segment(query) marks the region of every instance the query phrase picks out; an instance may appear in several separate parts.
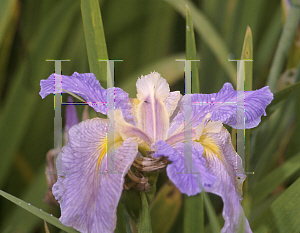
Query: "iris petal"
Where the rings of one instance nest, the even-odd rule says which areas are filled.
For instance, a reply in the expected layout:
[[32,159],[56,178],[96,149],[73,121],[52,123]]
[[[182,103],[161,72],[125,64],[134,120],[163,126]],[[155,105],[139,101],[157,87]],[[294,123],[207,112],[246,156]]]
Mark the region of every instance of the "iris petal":
[[192,174],[185,174],[184,165],[184,143],[178,143],[172,147],[172,146],[161,140],[158,140],[153,146],[152,144],[152,149],[157,151],[152,155],[156,157],[164,156],[168,157],[168,160],[173,162],[167,166],[167,174],[169,178],[177,187],[182,193],[189,195],[195,195],[201,192],[201,188],[199,186],[198,180],[200,180],[203,188],[212,186],[216,180],[216,177],[209,172],[205,166],[206,161],[202,156],[203,151],[203,147],[195,147],[195,143],[193,143],[192,148],[192,157],[193,161],[192,166]]
[[[76,124],[80,123],[79,122],[75,106],[72,104],[70,104],[66,106],[66,118],[65,129],[69,130],[70,128]],[[73,102],[72,96],[71,98],[69,95],[68,100],[69,103]]]
[[169,117],[171,117],[178,105],[178,103],[181,97],[182,97],[179,91],[173,91],[175,92],[170,92],[168,97],[164,102],[166,109],[168,113]]
[[[210,187],[206,187],[205,191],[213,193],[220,196],[223,201],[223,210],[222,214],[225,222],[221,232],[223,233],[228,232],[238,232],[240,218],[244,218],[244,228],[246,233],[252,232],[248,222],[244,214],[243,209],[240,203],[242,200],[242,184],[246,176],[242,164],[242,160],[236,153],[231,143],[231,137],[227,130],[223,127],[220,133],[207,133],[200,138],[200,142],[204,146],[204,151],[203,155],[206,160],[206,166],[209,172],[217,177],[216,182]],[[219,148],[216,151],[213,147]],[[210,144],[214,142],[214,146]]]
[[[169,96],[170,91],[169,86],[165,79],[162,78],[159,73],[155,72],[145,76],[143,76],[139,79],[138,79],[136,84],[138,93],[137,96],[139,103],[137,107],[137,111],[138,127],[151,137],[154,142],[160,139],[166,139],[167,134],[169,127],[169,114],[167,110],[164,102]],[[176,98],[173,93],[168,102],[169,112],[172,111],[175,106],[173,106]],[[173,102],[171,99],[173,96]]]
[[[64,143],[66,144],[68,140],[68,132],[70,128],[76,124],[80,123],[79,122],[75,106],[72,104],[70,104],[66,106],[65,118],[65,122],[64,135]],[[67,101],[70,103],[74,101],[73,100],[72,97],[69,96]]]
[[114,111],[114,123],[115,128],[122,138],[125,140],[129,138],[133,138],[140,144],[144,142],[148,145],[152,144],[151,143],[151,140],[149,136],[147,134],[137,127],[131,124],[130,124],[124,120],[122,112],[119,109]]
[[[129,100],[128,94],[119,88],[108,88],[111,89],[115,89],[112,91],[108,91],[109,95],[107,98],[107,90],[102,87],[99,82],[96,78],[94,74],[88,73],[81,74],[74,72],[72,76],[68,76],[62,75],[62,89],[71,92],[80,96],[84,98],[87,103],[97,112],[99,112],[103,114],[107,114],[107,99],[114,99],[114,105],[115,109],[121,108],[124,115],[125,120],[135,125],[135,120],[131,113],[131,106]],[[39,94],[43,98],[52,93],[54,93],[54,82],[55,84],[54,74],[51,74],[47,80],[41,80],[40,82],[41,90]],[[60,92],[60,90],[57,91]]]
[[[209,94],[192,94],[191,98],[192,102],[192,110],[193,114],[192,121],[193,127],[197,126],[208,113],[211,113],[211,120],[216,121],[220,120],[222,122],[229,125],[234,128],[243,129],[244,125],[244,116],[245,118],[245,128],[252,128],[257,126],[261,120],[261,116],[265,113],[265,108],[272,101],[273,95],[267,86],[255,91],[245,91],[247,92],[239,91],[240,92],[235,91],[230,83],[225,83],[221,90],[217,93]],[[184,110],[184,104],[182,109],[178,115],[175,118],[170,127],[168,135],[172,135],[183,124]],[[237,100],[242,99],[243,105],[237,105]],[[237,115],[237,109],[239,113],[245,112]],[[185,95],[182,101],[186,98]],[[245,94],[245,100],[244,97],[244,92]]]
[[120,147],[116,147],[114,167],[116,174],[111,174],[105,173],[106,169],[105,153],[107,144],[106,139],[106,119],[97,119],[87,120],[76,125],[69,130],[69,142],[63,149],[60,155],[62,161],[62,165],[57,164],[57,166],[62,166],[62,174],[58,174],[58,181],[53,187],[53,194],[60,203],[61,211],[60,221],[67,226],[71,226],[82,232],[96,233],[97,232],[113,232],[116,225],[116,210],[121,193],[123,189],[124,177],[128,171],[137,153],[137,143],[130,138],[124,141]]

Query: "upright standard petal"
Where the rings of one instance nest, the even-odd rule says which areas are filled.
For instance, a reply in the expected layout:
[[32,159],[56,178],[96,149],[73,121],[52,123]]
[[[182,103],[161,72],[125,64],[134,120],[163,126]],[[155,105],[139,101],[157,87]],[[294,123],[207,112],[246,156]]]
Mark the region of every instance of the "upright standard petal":
[[[128,94],[119,88],[108,88],[114,91],[108,91],[101,86],[99,82],[96,78],[94,74],[88,73],[81,74],[74,72],[72,76],[68,76],[62,75],[62,92],[67,91],[78,95],[85,99],[85,100],[95,111],[103,114],[107,114],[107,99],[114,101],[114,105],[115,109],[121,108],[125,118],[129,123],[135,124],[135,120],[131,114],[131,106],[129,100]],[[41,90],[39,94],[44,99],[47,95],[55,92],[54,83],[55,85],[55,75],[51,74],[47,80],[41,80],[40,82]],[[56,90],[57,94],[61,90]],[[109,96],[106,94],[109,93]]]
[[124,120],[122,112],[119,109],[114,111],[114,126],[116,130],[122,138],[124,140],[131,138],[135,139],[138,144],[141,144],[146,143],[149,147],[151,144],[151,138],[147,134],[137,127],[131,124],[130,124]]
[[205,133],[201,136],[198,144],[202,145],[204,149],[203,154],[206,160],[206,167],[210,173],[217,177],[216,182],[210,187],[205,187],[205,191],[213,193],[220,196],[223,201],[223,209],[222,213],[225,223],[222,229],[221,233],[229,233],[238,232],[241,221],[244,221],[243,225],[244,227],[244,232],[248,233],[252,232],[249,225],[240,202],[242,201],[242,186],[243,182],[246,177],[242,164],[242,161],[235,151],[231,143],[231,137],[227,130],[223,127],[219,133],[211,133],[209,132]]
[[[165,79],[162,78],[159,73],[155,72],[148,75],[143,76],[139,79],[136,84],[137,90],[137,98],[139,101],[137,108],[137,113],[138,127],[151,137],[153,143],[159,139],[166,139],[167,134],[169,126],[169,114],[166,108],[164,101],[169,97],[170,91],[169,86]],[[176,101],[176,97],[172,95],[173,102],[170,98],[168,106],[169,106],[169,112],[173,111],[173,106]]]
[[106,173],[106,165],[105,156],[107,148],[110,149],[110,142],[107,142],[106,135],[106,119],[97,119],[87,120],[76,125],[69,130],[69,141],[67,146],[63,147],[62,152],[59,156],[61,157],[62,165],[57,164],[57,166],[62,166],[62,174],[58,174],[58,181],[53,187],[53,194],[60,203],[61,211],[60,221],[67,226],[71,226],[82,232],[96,233],[99,232],[113,232],[116,225],[116,210],[121,193],[123,189],[124,177],[128,171],[138,151],[136,142],[130,138],[115,145],[115,159],[114,163],[115,173],[112,174]]
[[186,172],[184,168],[184,143],[178,143],[172,147],[167,143],[159,139],[154,145],[150,148],[156,152],[152,156],[158,157],[163,156],[168,157],[168,160],[173,162],[167,166],[167,174],[169,178],[176,186],[181,192],[187,194],[188,196],[193,195],[199,193],[203,190],[199,185],[199,179],[203,188],[210,187],[213,185],[217,178],[209,172],[205,166],[206,161],[202,156],[203,148],[196,148],[193,142],[192,147],[192,172]]
[[[255,91],[235,91],[230,83],[225,83],[222,89],[218,93],[208,94],[192,94],[191,98],[193,115],[192,119],[193,127],[197,126],[206,115],[206,114],[211,113],[211,120],[216,121],[220,120],[225,124],[227,124],[234,128],[242,129],[244,126],[244,119],[245,121],[245,128],[252,128],[257,126],[261,120],[261,116],[265,113],[265,108],[269,105],[273,98],[273,95],[267,86]],[[170,127],[169,136],[173,134],[183,122],[182,120],[184,115],[184,103],[182,109],[178,115],[175,118]],[[183,103],[186,96],[186,94],[183,98]],[[240,101],[243,104],[239,106]]]
[[168,113],[169,117],[171,117],[175,110],[178,106],[179,101],[182,97],[182,96],[179,91],[173,91],[175,92],[170,92],[168,97],[167,98],[164,102],[166,109]]

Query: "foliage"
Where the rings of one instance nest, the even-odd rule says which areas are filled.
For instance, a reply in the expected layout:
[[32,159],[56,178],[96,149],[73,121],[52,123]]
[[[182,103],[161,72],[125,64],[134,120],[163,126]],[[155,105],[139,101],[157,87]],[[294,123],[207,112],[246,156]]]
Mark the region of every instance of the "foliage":
[[[300,92],[298,88],[300,79],[299,2],[282,0],[281,4],[277,1],[229,0],[219,1],[215,0],[185,1],[181,0],[125,1],[118,0],[114,1],[100,0],[100,12],[97,0],[66,0],[38,1],[0,0],[0,156],[0,187],[1,191],[0,206],[0,232],[45,232],[44,218],[48,223],[49,232],[72,231],[58,221],[59,209],[42,202],[47,189],[45,175],[46,152],[53,147],[53,97],[47,97],[43,102],[39,95],[39,81],[48,77],[53,71],[54,62],[45,62],[46,59],[70,59],[71,61],[62,63],[62,74],[70,75],[75,71],[81,73],[94,72],[105,88],[106,84],[102,74],[106,73],[105,66],[95,59],[123,59],[115,64],[115,86],[121,87],[133,97],[136,93],[135,84],[137,77],[155,70],[165,78],[171,86],[171,91],[178,90],[184,93],[183,81],[184,75],[183,64],[174,59],[201,59],[194,66],[193,71],[199,78],[193,81],[194,91],[199,90],[203,93],[218,92],[224,82],[231,82],[236,85],[236,63],[227,61],[233,58],[253,59],[252,64],[246,68],[246,88],[257,89],[269,84],[275,96],[274,102],[267,108],[267,115],[261,125],[246,133],[246,172],[255,172],[248,175],[244,188],[244,208],[253,232],[300,232],[299,205],[300,201],[299,188],[300,165],[299,161],[300,141]],[[149,209],[145,195],[141,196],[142,204],[140,215],[143,220],[137,226],[144,232],[158,232],[156,222],[164,226],[164,232],[197,232],[202,229],[206,232],[217,232],[224,223],[221,216],[222,204],[219,197],[205,193],[192,199],[184,197],[166,182],[166,176],[163,171],[158,178],[158,192]],[[117,213],[120,218],[124,217],[125,221],[118,220],[118,232],[124,232],[131,219],[121,203]],[[282,73],[293,68],[297,69],[290,81]],[[190,216],[199,216],[199,221],[189,221]],[[149,221],[143,221],[152,216],[152,228]],[[82,112],[83,106],[77,106],[78,112]],[[55,216],[50,218],[46,212]],[[96,115],[90,110],[91,117]]]

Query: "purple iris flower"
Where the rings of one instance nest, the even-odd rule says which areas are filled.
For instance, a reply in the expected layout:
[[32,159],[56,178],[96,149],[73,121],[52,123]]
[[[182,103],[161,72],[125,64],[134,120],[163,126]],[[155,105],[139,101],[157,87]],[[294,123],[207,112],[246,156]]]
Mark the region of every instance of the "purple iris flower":
[[[69,131],[69,141],[60,154],[62,161],[62,174],[58,174],[58,180],[53,187],[53,194],[60,204],[61,210],[60,222],[83,232],[113,232],[116,226],[116,210],[123,189],[124,179],[135,159],[151,151],[153,157],[159,158],[162,156],[167,157],[170,162],[166,169],[168,177],[178,188],[181,192],[190,195],[195,195],[203,190],[221,196],[224,205],[222,214],[225,222],[221,232],[237,232],[241,218],[244,222],[245,232],[252,232],[245,216],[241,205],[242,197],[242,184],[246,177],[241,160],[232,146],[230,133],[223,127],[223,123],[235,128],[243,128],[245,119],[245,128],[255,128],[259,123],[267,105],[272,101],[273,95],[267,86],[258,90],[239,93],[235,91],[230,83],[226,83],[218,93],[208,94],[194,94],[182,96],[179,91],[170,92],[168,83],[156,71],[137,80],[137,98],[131,100],[121,88],[114,88],[114,92],[108,91],[102,87],[93,74],[80,74],[75,72],[72,76],[62,76],[62,89],[80,96],[96,111],[107,115],[107,98],[115,98],[114,122],[115,142],[107,141],[106,131],[110,120],[97,118],[83,121],[73,126]],[[192,128],[191,134],[192,168],[195,173],[189,174],[184,173],[185,124],[191,124]],[[185,121],[185,99],[190,98],[192,103],[215,102],[234,102],[245,95],[245,103],[242,109],[237,109],[236,104],[228,105],[213,105],[193,104],[189,122]],[[43,98],[54,91],[54,73],[46,80],[40,80],[41,90],[40,94]],[[112,143],[114,143],[115,156],[114,167],[115,174],[106,173],[106,161],[105,156],[111,148]],[[237,111],[244,111],[244,119],[236,115]],[[115,94],[107,97],[107,93]]]

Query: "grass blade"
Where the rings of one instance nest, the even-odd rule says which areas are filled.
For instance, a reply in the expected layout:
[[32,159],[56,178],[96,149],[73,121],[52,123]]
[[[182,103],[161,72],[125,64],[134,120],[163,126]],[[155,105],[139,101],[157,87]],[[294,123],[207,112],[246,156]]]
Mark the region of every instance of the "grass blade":
[[152,233],[151,223],[151,219],[150,215],[149,206],[147,199],[146,194],[145,192],[140,192],[141,199],[142,203],[142,209],[140,213],[138,224],[138,232],[148,233]]
[[300,87],[300,81],[298,82],[293,84],[279,91],[274,94],[274,98],[270,105],[268,106],[271,108],[273,106],[289,97],[296,89]]
[[120,200],[119,203],[117,207],[117,221],[116,230],[115,228],[114,233],[121,233],[126,232],[126,221],[124,217],[124,206]]
[[150,210],[152,226],[153,233],[166,233],[170,230],[178,215],[181,208],[182,202],[182,198],[181,200],[182,194],[175,186],[172,182],[167,182],[159,191],[156,196],[151,205]]
[[236,81],[235,77],[236,75],[236,71],[234,65],[230,62],[228,62],[227,57],[229,53],[227,46],[224,39],[219,34],[211,23],[203,13],[198,9],[196,7],[191,1],[177,0],[169,0],[166,2],[170,3],[184,18],[186,11],[185,7],[187,4],[192,14],[195,29],[199,35],[200,35],[204,42],[208,45],[215,55],[217,59],[226,72],[228,76],[234,85],[236,85]]
[[271,204],[262,214],[258,216],[254,222],[253,221],[252,228],[255,230],[263,227],[269,230],[266,232],[278,232],[282,233],[289,232],[300,232],[300,191],[299,193],[300,185],[300,177],[292,185]]
[[204,201],[206,211],[208,215],[208,217],[212,232],[215,233],[219,233],[221,230],[220,224],[219,223],[218,218],[213,207],[211,202],[208,196],[208,194],[203,191],[202,192],[202,193]]
[[204,230],[204,211],[203,198],[203,194],[201,193],[193,196],[188,196],[184,195],[184,203],[183,201],[184,207],[184,233],[195,232],[203,232]]
[[[53,69],[51,65],[46,65],[44,59],[48,57],[54,57],[59,56],[60,51],[52,48],[61,48],[69,34],[69,26],[76,16],[78,5],[74,4],[71,8],[68,2],[61,2],[58,8],[52,9],[56,12],[49,12],[49,16],[46,20],[45,24],[37,34],[38,36],[32,39],[32,49],[29,56],[33,58],[21,62],[11,85],[8,90],[5,104],[2,109],[0,123],[0,141],[5,143],[1,144],[1,152],[4,156],[1,158],[0,169],[0,187],[2,186],[9,172],[15,152],[19,147],[23,138],[25,138],[25,131],[31,127],[29,123],[33,115],[38,108],[37,105],[40,98],[38,95],[39,89],[39,82],[41,78],[46,78]],[[56,27],[55,33],[49,33],[49,31],[53,30],[53,25],[60,25]],[[34,67],[41,67],[35,71],[34,75],[31,74]],[[16,108],[18,112],[23,114],[16,114]],[[61,37],[56,37],[58,33]],[[36,63],[31,64],[32,60]]]
[[[9,230],[9,232],[13,232],[26,233],[32,232],[37,226],[40,222],[40,220],[30,214],[24,213],[23,209],[13,205],[10,207],[11,211],[9,215],[4,218],[0,228],[0,232],[4,232]],[[32,183],[20,196],[22,200],[25,200],[35,206],[38,206],[44,210],[50,212],[55,213],[55,211],[51,210],[47,204],[42,200],[45,193],[47,189],[45,174],[45,169],[43,165],[37,173],[35,179]]]
[[298,82],[293,84],[279,91],[274,94],[274,98],[270,104],[271,105],[267,106],[266,111],[267,116],[263,118],[262,117],[262,122],[263,122],[268,119],[272,114],[274,112],[277,110],[279,105],[278,104],[287,99],[294,91],[300,87],[300,81]]
[[0,3],[1,6],[0,11],[0,45],[1,45],[3,40],[5,36],[5,31],[6,31],[8,26],[10,22],[11,16],[12,18],[13,9],[17,1],[15,0],[1,0]]
[[256,52],[255,65],[254,69],[259,73],[260,73],[260,77],[258,79],[254,80],[256,85],[257,83],[259,87],[265,84],[269,70],[269,67],[272,61],[278,40],[282,29],[281,10],[279,6],[274,13],[272,18],[269,24],[265,28],[263,32],[260,36],[259,42],[256,48]]
[[272,92],[275,92],[276,86],[278,81],[280,77],[281,72],[284,65],[284,62],[288,53],[290,46],[291,46],[294,35],[299,23],[300,15],[300,7],[295,5],[291,4],[291,6],[287,20],[280,38],[279,42],[269,74],[267,84]]
[[[202,193],[192,196],[188,196],[184,195],[184,233],[193,232],[204,232],[204,211],[203,198]],[[190,10],[186,4],[186,60],[197,60],[197,54],[195,40],[193,22]],[[197,62],[193,61],[191,65],[192,73],[192,93],[200,93],[200,86],[199,82]]]
[[271,193],[277,187],[283,182],[285,181],[298,171],[300,170],[300,153],[298,153],[279,167],[272,171],[265,177],[260,181],[254,184],[250,191],[250,195],[254,197],[253,200],[253,205],[257,204]]
[[52,216],[45,212],[33,206],[26,202],[7,193],[1,190],[0,191],[0,195],[24,209],[38,217],[59,228],[62,230],[66,231],[68,233],[73,233],[77,232],[76,230],[70,227],[68,227],[62,224],[56,217]]
[[[244,41],[241,58],[243,60],[253,60],[253,41],[251,28],[248,26],[246,30]],[[253,62],[251,61],[245,61],[244,64],[245,79],[244,83],[244,87],[245,91],[252,91],[252,87],[253,79],[252,81],[253,73]],[[245,146],[245,172],[250,172],[249,169],[249,165],[250,145],[250,138],[251,130],[249,129],[245,130],[244,128]],[[244,193],[243,204],[245,215],[246,216],[248,216],[250,202],[248,194],[248,180],[250,179],[246,179],[243,186]]]
[[[189,60],[196,60],[197,58],[197,53],[195,40],[194,29],[192,18],[190,10],[186,4],[186,59]],[[192,73],[192,93],[200,93],[200,85],[198,71],[198,62],[194,61],[191,65]]]
[[100,8],[98,0],[81,0],[81,9],[84,29],[88,56],[89,64],[91,73],[94,73],[97,78],[101,82],[102,86],[106,87],[106,66],[107,66],[106,62],[101,62],[97,60],[102,59],[108,59],[108,55],[106,45],[104,32]]

